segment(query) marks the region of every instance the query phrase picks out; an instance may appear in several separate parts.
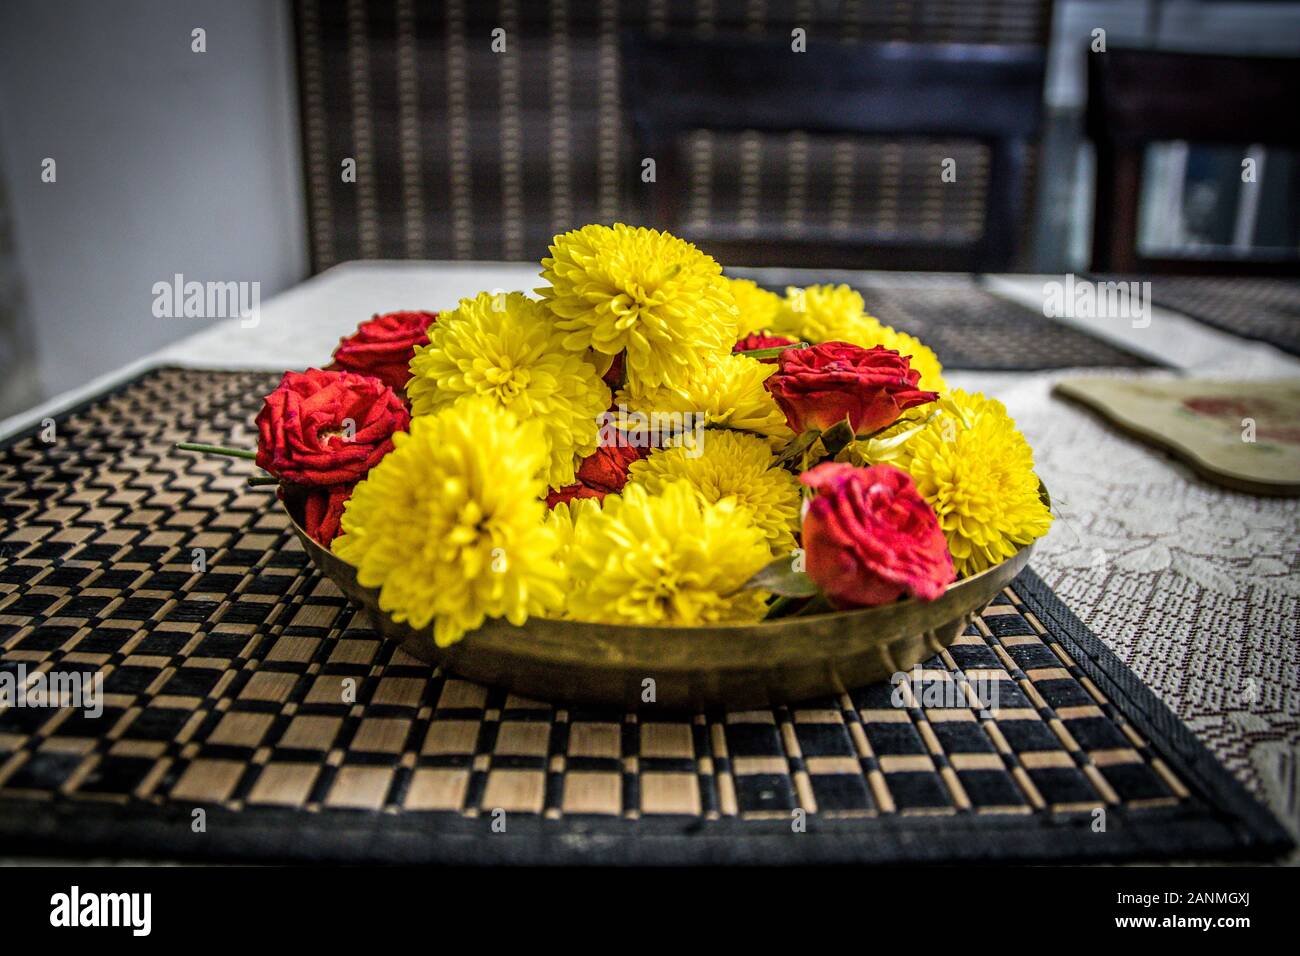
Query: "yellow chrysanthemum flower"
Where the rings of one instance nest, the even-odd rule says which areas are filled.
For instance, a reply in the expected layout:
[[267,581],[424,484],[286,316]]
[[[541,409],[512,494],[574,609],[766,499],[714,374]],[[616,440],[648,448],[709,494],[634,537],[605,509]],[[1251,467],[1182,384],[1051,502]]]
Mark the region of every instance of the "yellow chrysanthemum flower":
[[774,448],[780,448],[793,438],[784,415],[762,383],[778,370],[776,365],[761,362],[741,354],[727,354],[710,357],[699,374],[675,388],[664,386],[639,390],[631,385],[619,391],[615,403],[651,417],[657,412],[703,414],[705,425],[755,433],[765,437]]
[[656,495],[639,485],[627,485],[620,496],[607,496],[602,509],[581,514],[570,556],[570,572],[577,585],[569,599],[570,612],[576,619],[617,623],[688,625],[759,621],[765,615],[766,592],[739,589],[770,560],[770,551],[763,532],[731,498],[709,505],[686,482],[672,482]]
[[542,276],[551,286],[537,290],[547,301],[556,318],[555,326],[567,333],[563,340],[570,350],[591,349],[610,356],[626,349],[627,380],[642,387],[684,383],[700,372],[705,355],[728,352],[736,340],[736,308],[730,289],[718,263],[693,245],[665,232],[619,224],[613,226],[591,225],[554,237],[550,257],[542,259]]
[[660,494],[671,482],[684,481],[709,504],[732,497],[764,533],[774,555],[789,553],[794,546],[794,534],[800,526],[801,485],[791,473],[778,465],[776,458],[764,440],[754,435],[724,430],[709,430],[704,435],[702,449],[696,450],[679,447],[654,450],[647,458],[632,463],[629,472],[629,482],[643,486],[653,494]]
[[885,325],[879,325],[876,330],[865,335],[861,340],[848,342],[861,347],[868,348],[879,346],[896,351],[910,358],[910,367],[920,374],[919,387],[926,390],[941,392],[947,392],[947,386],[943,376],[943,368],[936,354],[928,347],[915,337]]
[[781,297],[759,286],[749,279],[729,278],[729,285],[738,310],[737,338],[743,338],[752,333],[771,329],[783,305]]
[[546,449],[545,476],[550,486],[557,487],[574,482],[575,463],[597,449],[597,416],[609,406],[610,391],[585,353],[566,348],[544,305],[521,294],[495,295],[486,291],[471,299],[462,299],[456,309],[442,313],[429,330],[429,345],[417,347],[409,366],[413,377],[406,390],[416,417],[450,406],[469,396],[488,396],[522,420],[542,422]]
[[880,327],[880,323],[866,312],[862,296],[845,284],[835,285],[811,285],[804,288],[790,287],[772,327],[772,332],[814,343],[837,341],[858,344],[855,340],[865,336]]
[[940,399],[940,413],[906,443],[895,463],[911,474],[921,495],[931,504],[943,528],[959,576],[969,576],[1001,562],[1047,531],[1053,518],[1041,498],[1030,446],[1018,430],[1001,402],[957,389]]
[[561,566],[567,565],[568,555],[573,543],[576,525],[581,515],[588,510],[600,511],[601,501],[595,498],[575,498],[568,501],[559,502],[547,510],[544,520],[545,525],[556,533],[558,544],[555,559]]
[[773,330],[779,334],[798,338],[815,344],[838,341],[865,348],[881,346],[911,357],[911,367],[920,373],[920,388],[943,392],[947,389],[942,373],[942,366],[934,352],[913,336],[885,325],[867,312],[861,295],[846,285],[813,285],[803,289],[789,288]]
[[[575,538],[577,525],[582,516],[588,512],[600,512],[601,502],[594,498],[576,498],[566,502],[559,502],[547,511],[544,521],[546,527],[555,532],[558,544],[554,560],[563,569],[567,579],[569,558]],[[575,588],[575,583],[570,579],[565,582],[565,609],[567,617],[567,607]]]
[[356,567],[360,584],[380,588],[380,606],[396,620],[421,630],[433,622],[435,639],[440,646],[450,645],[491,617],[504,617],[514,625],[562,606],[564,572],[555,560],[557,533],[543,524],[543,485],[538,476],[548,456],[538,423],[523,423],[490,398],[473,398],[434,414],[413,418],[410,432],[394,434],[394,449],[356,485],[342,517],[342,534],[331,544],[335,554]]

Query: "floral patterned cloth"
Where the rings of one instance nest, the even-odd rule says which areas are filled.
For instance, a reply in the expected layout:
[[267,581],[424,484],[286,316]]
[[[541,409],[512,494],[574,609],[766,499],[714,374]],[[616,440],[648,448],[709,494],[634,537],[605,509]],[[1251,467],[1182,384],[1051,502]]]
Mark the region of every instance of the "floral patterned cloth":
[[[979,387],[1005,401],[1032,445],[1040,473],[1051,492],[1058,522],[1037,547],[1032,565],[1072,610],[1294,831],[1300,829],[1300,640],[1300,501],[1240,494],[1202,481],[1178,461],[1114,429],[1092,413],[1051,394],[1051,386],[1070,372],[1023,376],[964,373],[951,376],[954,385]],[[1225,361],[1215,376],[1265,377],[1297,373],[1298,365],[1279,358],[1274,361]]]

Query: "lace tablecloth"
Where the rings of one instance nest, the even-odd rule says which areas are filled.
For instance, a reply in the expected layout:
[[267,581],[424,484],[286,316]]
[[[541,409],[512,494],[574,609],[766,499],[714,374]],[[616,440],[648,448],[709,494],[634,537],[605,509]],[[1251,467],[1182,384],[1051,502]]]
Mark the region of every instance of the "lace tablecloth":
[[[1035,552],[1034,568],[1062,598],[1174,711],[1293,831],[1300,830],[1300,687],[1300,501],[1235,493],[1199,480],[1186,466],[1111,427],[1087,410],[1051,395],[1052,385],[1070,372],[1030,375],[953,375],[954,384],[996,395],[1006,403],[1035,450],[1036,465],[1052,494],[1056,524]],[[1271,351],[1250,350],[1226,349],[1216,367],[1195,369],[1210,378],[1296,376],[1296,364]]]

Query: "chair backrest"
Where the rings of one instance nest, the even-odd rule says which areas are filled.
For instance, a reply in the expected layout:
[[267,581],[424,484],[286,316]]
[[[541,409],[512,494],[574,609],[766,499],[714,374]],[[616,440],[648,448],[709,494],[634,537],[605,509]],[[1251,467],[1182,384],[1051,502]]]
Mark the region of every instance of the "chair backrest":
[[[790,42],[792,30],[803,30],[811,42],[1004,44],[1042,48],[1049,33],[1051,0],[903,0],[833,3],[810,0],[547,0],[295,0],[300,95],[311,245],[315,270],[355,258],[535,259],[556,232],[591,222],[643,222],[650,194],[642,183],[622,86],[621,38],[629,33],[701,39],[740,35]],[[956,156],[959,176],[987,173],[988,150],[980,143],[947,141],[923,147],[911,141],[793,135],[742,140],[734,157],[730,138],[701,131],[695,138],[712,150],[714,162],[691,185],[710,221],[755,221],[760,229],[815,220],[824,197],[827,219],[851,232],[856,221],[923,221],[934,235],[979,230],[984,206],[937,190],[928,172],[945,156]],[[751,208],[750,193],[736,188],[761,169],[761,196]],[[783,199],[803,186],[806,204]]]
[[1203,144],[1300,148],[1300,59],[1228,56],[1113,48],[1089,54],[1086,129],[1096,148],[1096,183],[1094,207],[1092,267],[1095,271],[1137,273],[1300,274],[1300,258],[1228,258],[1144,256],[1138,250],[1138,222],[1145,150],[1151,142],[1184,141]]
[[[1026,203],[1029,151],[1040,127],[1044,62],[1042,50],[1028,46],[941,44],[808,44],[806,51],[792,52],[790,40],[651,38],[635,36],[624,42],[625,90],[640,156],[656,160],[650,220],[668,228],[679,228],[688,217],[692,133],[703,130],[745,138],[799,135],[846,143],[858,140],[892,143],[965,144],[984,148],[986,155],[963,170],[961,160],[933,148],[916,150],[910,162],[923,168],[903,170],[908,161],[897,151],[892,172],[899,181],[907,174],[911,182],[880,183],[882,189],[914,187],[919,209],[890,236],[869,220],[839,236],[819,222],[804,222],[798,236],[780,221],[740,236],[734,222],[691,234],[696,243],[728,260],[747,264],[1006,271],[1014,261]],[[944,211],[963,221],[952,228],[922,229],[942,220]],[[970,209],[983,210],[975,224],[970,223]]]

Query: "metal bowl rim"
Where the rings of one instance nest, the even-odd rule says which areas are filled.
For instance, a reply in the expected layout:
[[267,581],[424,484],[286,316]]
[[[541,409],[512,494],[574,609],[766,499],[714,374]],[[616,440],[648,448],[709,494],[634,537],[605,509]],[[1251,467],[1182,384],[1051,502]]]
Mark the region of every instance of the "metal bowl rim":
[[[837,622],[868,623],[875,617],[884,618],[892,617],[912,606],[928,606],[964,591],[977,589],[984,579],[996,575],[1006,564],[1028,557],[1035,544],[1031,541],[1002,562],[976,574],[956,581],[933,601],[925,601],[912,597],[881,605],[826,612],[804,616],[747,622],[724,622],[706,625],[640,624],[631,625],[542,617],[530,617],[529,622],[543,622],[575,629],[597,628],[602,629],[632,627],[642,631],[649,630],[686,635],[694,631],[711,633],[722,630],[742,631],[788,629],[792,624],[808,622],[831,623]],[[314,548],[352,569],[355,577],[356,568],[313,539],[298,523],[288,502],[281,500],[280,504],[294,529],[306,548]],[[378,588],[361,584],[357,579],[357,586],[376,592],[376,608],[378,608]],[[401,621],[402,626],[417,630],[406,623]]]

